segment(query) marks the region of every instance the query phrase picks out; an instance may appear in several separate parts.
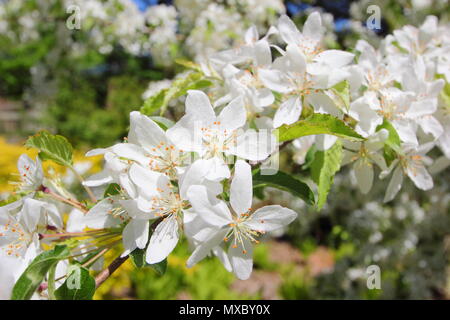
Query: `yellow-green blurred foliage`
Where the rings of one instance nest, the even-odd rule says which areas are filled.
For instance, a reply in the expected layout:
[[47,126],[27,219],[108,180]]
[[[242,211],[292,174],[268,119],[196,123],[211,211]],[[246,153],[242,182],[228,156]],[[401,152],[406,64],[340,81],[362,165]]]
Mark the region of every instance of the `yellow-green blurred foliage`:
[[[33,159],[37,156],[37,150],[33,149],[28,149],[21,144],[14,144],[8,143],[4,137],[0,136],[0,193],[14,191],[15,186],[8,182],[13,181],[18,181],[17,161],[21,154],[26,154]],[[76,151],[74,154],[74,163],[82,161],[90,161],[93,165],[88,174],[91,174],[100,171],[101,156],[86,158],[82,152]],[[67,169],[50,161],[43,162],[44,173],[50,166],[53,168],[60,174],[64,174]]]

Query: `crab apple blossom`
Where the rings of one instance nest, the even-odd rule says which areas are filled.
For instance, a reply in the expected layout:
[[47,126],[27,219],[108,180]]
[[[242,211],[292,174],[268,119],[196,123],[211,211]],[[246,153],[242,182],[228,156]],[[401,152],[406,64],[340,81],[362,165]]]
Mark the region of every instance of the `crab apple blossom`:
[[[79,161],[69,141],[59,135],[46,132],[29,138],[25,145],[39,152],[35,161],[26,155],[19,156],[16,190],[0,209],[0,298],[26,299],[37,298],[60,299],[83,293],[87,299],[92,298],[96,289],[128,258],[136,268],[149,267],[161,273],[173,263],[179,244],[187,243],[192,253],[179,260],[192,267],[211,254],[220,260],[226,270],[245,280],[252,275],[254,246],[269,237],[298,234],[300,225],[314,219],[307,214],[327,208],[322,214],[333,223],[335,201],[345,208],[370,198],[363,209],[348,213],[330,233],[348,240],[347,232],[339,231],[352,216],[351,224],[368,229],[370,249],[379,251],[363,261],[383,261],[391,254],[387,248],[379,246],[385,236],[380,229],[392,223],[366,223],[366,212],[378,211],[376,218],[398,214],[396,224],[410,209],[419,223],[422,218],[408,197],[414,192],[439,188],[439,192],[448,193],[438,175],[450,165],[449,27],[431,15],[420,27],[404,26],[376,42],[359,39],[354,50],[336,50],[345,46],[330,29],[331,21],[324,12],[313,11],[300,27],[280,9],[266,26],[251,19],[241,22],[241,15],[227,10],[225,4],[212,3],[198,16],[190,2],[177,1],[177,8],[158,4],[130,22],[125,13],[136,14],[136,9],[126,5],[111,30],[113,34],[97,40],[103,54],[109,50],[105,39],[120,35],[119,44],[134,54],[150,52],[155,63],[164,66],[173,78],[151,82],[143,96],[145,100],[140,110],[130,112],[128,134],[86,153],[87,157],[102,155],[102,168],[98,171],[94,160]],[[75,269],[83,274],[82,291],[64,291]],[[92,2],[104,11],[88,10],[85,17],[94,16],[104,22],[109,5]],[[271,6],[247,1],[242,8],[252,13]],[[420,241],[408,234],[401,250],[407,252]],[[55,163],[69,170],[62,179],[61,173],[40,162]],[[431,195],[426,205],[433,204],[449,197]],[[355,196],[353,186],[347,181],[356,181],[361,197]],[[175,56],[183,72],[171,67]],[[352,269],[347,273],[356,279],[361,272]],[[265,170],[272,159],[277,166],[274,170]],[[181,59],[185,53],[192,54],[193,61]],[[406,175],[412,181],[409,188],[403,180]],[[44,260],[47,268],[34,268]],[[193,30],[182,40],[184,29]],[[115,260],[108,266],[109,255],[115,255]],[[337,271],[342,260],[333,261]],[[401,226],[409,232],[417,227]],[[186,44],[178,48],[166,44]],[[299,216],[301,224],[291,224]],[[338,197],[332,194],[340,187]],[[403,212],[394,208],[401,204]]]
[[219,200],[211,201],[207,194],[207,189],[203,186],[191,186],[188,191],[188,198],[201,219],[213,227],[209,235],[195,250],[187,262],[188,266],[192,266],[206,256],[212,250],[221,245],[229,243],[228,256],[233,271],[239,279],[246,279],[250,276],[252,269],[252,259],[253,245],[259,243],[258,237],[266,232],[272,231],[286,226],[296,218],[297,214],[292,210],[275,205],[262,207],[253,212],[251,207],[253,194],[251,179],[251,167],[245,162],[239,159],[235,165],[234,174],[230,189],[230,209],[224,202]]

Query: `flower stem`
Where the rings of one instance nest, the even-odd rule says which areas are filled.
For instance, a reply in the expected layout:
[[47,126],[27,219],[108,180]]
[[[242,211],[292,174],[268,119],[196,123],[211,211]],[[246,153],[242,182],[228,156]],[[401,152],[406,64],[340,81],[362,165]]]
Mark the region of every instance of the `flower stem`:
[[43,190],[43,192],[47,194],[57,200],[63,202],[72,206],[78,209],[84,213],[87,213],[88,211],[86,207],[81,203],[77,201],[72,199],[68,199],[52,191],[48,188],[44,187]]
[[69,167],[80,182],[81,184],[88,194],[92,202],[96,203],[97,201],[97,200],[91,189],[88,186],[84,185],[84,180],[82,176],[72,167]]
[[81,265],[86,268],[88,268],[89,267],[109,250],[111,248],[104,248],[104,249],[100,251],[100,252],[90,259],[83,264]]

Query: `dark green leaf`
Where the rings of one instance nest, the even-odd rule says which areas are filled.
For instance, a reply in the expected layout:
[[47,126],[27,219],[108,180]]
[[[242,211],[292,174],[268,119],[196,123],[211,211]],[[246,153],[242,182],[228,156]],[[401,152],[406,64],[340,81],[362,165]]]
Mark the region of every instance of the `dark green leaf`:
[[273,175],[261,175],[260,169],[256,169],[253,173],[253,178],[254,188],[258,188],[270,186],[282,190],[287,191],[294,195],[299,197],[304,200],[307,204],[312,205],[314,204],[314,195],[313,193],[307,184],[288,174],[280,171]]
[[130,253],[130,257],[135,267],[140,268],[145,267],[149,267],[156,271],[159,275],[163,275],[165,273],[167,266],[167,259],[155,264],[149,264],[145,261],[146,251],[145,249],[141,249],[137,248],[132,252]]
[[59,300],[91,300],[95,292],[96,285],[95,284],[95,279],[92,277],[87,269],[78,264],[74,264],[69,267],[66,280],[55,292],[55,297]]
[[104,198],[105,198],[116,195],[120,194],[121,188],[117,183],[112,183],[110,184],[109,184],[104,193]]
[[42,253],[35,258],[22,274],[16,283],[13,289],[11,299],[14,300],[29,300],[31,297],[45,277],[50,268],[56,264],[61,260],[69,258],[70,252],[68,246],[58,246],[53,249]]

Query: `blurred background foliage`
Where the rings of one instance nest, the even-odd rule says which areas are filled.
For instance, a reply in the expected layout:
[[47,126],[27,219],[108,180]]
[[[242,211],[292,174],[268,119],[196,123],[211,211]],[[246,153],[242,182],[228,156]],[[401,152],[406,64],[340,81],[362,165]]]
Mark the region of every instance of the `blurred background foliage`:
[[[91,14],[84,20],[82,29],[72,33],[65,25],[68,14],[64,8],[71,1],[59,0],[0,0],[0,141],[0,193],[12,192],[16,161],[21,153],[34,154],[20,146],[25,137],[42,128],[64,135],[80,150],[75,162],[87,162],[80,152],[93,147],[105,147],[123,139],[127,132],[130,111],[139,109],[145,97],[164,84],[163,79],[171,79],[184,69],[175,63],[175,58],[200,61],[209,48],[216,50],[228,46],[237,40],[238,34],[220,29],[221,19],[229,20],[241,34],[250,24],[256,24],[262,33],[278,14],[287,12],[300,26],[312,10],[320,10],[327,30],[326,42],[329,47],[351,50],[358,39],[365,39],[377,46],[381,38],[406,24],[419,25],[427,14],[437,15],[442,22],[449,21],[450,9],[447,0],[418,0],[254,1],[235,0],[225,1],[196,0],[192,1],[114,0],[108,9],[114,18],[110,21]],[[169,258],[167,271],[164,277],[149,269],[135,269],[129,261],[121,267],[125,272],[117,272],[96,293],[96,299],[317,299],[346,298],[369,299],[385,298],[408,299],[414,298],[441,299],[450,297],[449,255],[450,243],[450,201],[448,169],[441,174],[433,191],[423,192],[406,185],[397,200],[387,205],[382,204],[383,184],[376,185],[369,196],[360,195],[344,170],[338,175],[327,205],[320,213],[286,194],[268,189],[271,201],[291,207],[300,213],[298,221],[277,237],[256,247],[254,273],[248,281],[240,281],[225,270],[217,259],[207,259],[190,270],[184,266],[190,251],[185,241]],[[165,21],[155,23],[151,11],[146,23],[147,30],[172,30],[171,41],[151,39],[149,48],[144,47],[151,35],[133,31],[133,14],[143,13],[152,8],[165,9]],[[366,9],[369,4],[380,5],[382,17],[382,28],[375,33],[365,27]],[[382,290],[367,290],[365,269],[372,264],[380,265],[382,272]],[[88,173],[98,171],[99,160],[89,165]],[[174,17],[164,5],[176,7],[179,15]],[[304,169],[291,165],[291,171],[301,176]],[[179,25],[166,27],[170,21],[178,21]],[[107,259],[113,259],[120,251],[110,253]],[[201,28],[206,20],[208,32]],[[125,17],[114,14],[126,11]],[[142,42],[137,50],[133,44]],[[261,15],[257,8],[265,8]]]

